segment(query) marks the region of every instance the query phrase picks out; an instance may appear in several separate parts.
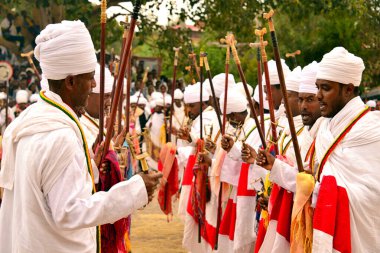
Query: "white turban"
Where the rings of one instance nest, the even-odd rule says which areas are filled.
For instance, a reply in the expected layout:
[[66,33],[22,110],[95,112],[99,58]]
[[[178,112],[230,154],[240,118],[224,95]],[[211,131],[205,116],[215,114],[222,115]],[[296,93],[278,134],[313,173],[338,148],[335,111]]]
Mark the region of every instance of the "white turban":
[[95,70],[96,62],[96,58],[94,46],[89,33],[84,24],[80,21],[62,21],[61,23],[55,24],[50,24],[36,37],[36,46],[34,52],[35,57],[40,63],[42,71],[47,79],[56,80],[60,80],[65,78],[69,75],[75,75],[93,72]]
[[45,75],[42,73],[42,78],[40,83],[42,90],[46,90],[45,91],[49,90],[49,84],[47,79]]
[[0,92],[0,100],[6,99],[7,97],[6,93],[4,92]]
[[318,64],[315,60],[313,62],[303,68],[301,75],[300,85],[299,89],[299,93],[304,93],[317,94],[318,90],[317,86],[316,85],[316,77],[318,69]]
[[154,109],[156,106],[156,101],[154,100],[152,100],[149,102],[150,108]]
[[[187,86],[184,93],[184,100],[185,104],[200,102],[200,84],[198,81],[196,84]],[[206,89],[203,88],[202,99],[203,102],[208,101],[210,96]]]
[[162,106],[163,108],[164,104],[164,101],[162,97],[160,98],[158,98],[154,100],[156,104],[156,106]]
[[[225,91],[225,73],[221,73],[215,76],[214,76],[212,80],[215,93],[216,98],[220,98],[221,94]],[[229,74],[228,77],[228,87],[232,87],[236,84],[235,81],[234,76],[231,74]]]
[[[272,85],[276,85],[280,84],[279,78],[277,70],[276,62],[274,60],[270,60],[269,62],[268,60],[268,67],[270,83]],[[286,64],[284,59],[281,59],[281,63],[283,71],[284,77],[286,80],[287,75],[291,72],[289,68]],[[265,73],[263,73],[262,78],[262,82],[265,83]]]
[[162,98],[162,93],[158,92],[153,92],[151,95],[151,99],[154,100],[160,98]]
[[132,96],[130,96],[130,104],[136,104],[137,102],[138,97],[134,95]]
[[372,108],[376,108],[376,102],[374,100],[370,100],[368,101],[367,101],[366,105]]
[[317,75],[317,79],[327,80],[344,84],[352,84],[355,86],[360,86],[363,71],[365,67],[362,59],[348,52],[345,48],[341,47],[336,47],[331,51],[323,56],[322,60],[319,64]]
[[[255,88],[253,99],[259,104],[260,104],[259,90],[259,86],[257,85]],[[266,94],[263,88],[263,97],[264,109],[269,110],[269,104],[267,99],[266,98]]]
[[27,91],[25,90],[18,90],[16,94],[16,102],[17,104],[24,103],[28,103],[29,99],[28,100],[29,96],[29,95]]
[[29,99],[30,103],[32,103],[37,102],[40,96],[38,95],[40,94],[32,94]]
[[210,83],[208,77],[203,83],[203,88],[208,92],[211,97],[212,95],[212,93]]
[[177,99],[182,100],[184,96],[183,92],[179,89],[176,89],[174,92],[174,99]]
[[165,104],[171,104],[172,100],[170,95],[165,95],[164,102],[165,100]]
[[[243,83],[242,82],[238,82],[235,87],[237,87],[237,90],[239,90],[239,92],[245,96],[246,95]],[[249,92],[249,95],[252,96],[253,94],[253,90],[252,86],[251,86],[248,84],[247,84]]]
[[[105,68],[104,79],[104,93],[111,93],[112,91],[113,84],[114,80],[113,76],[111,74],[110,70],[107,68]],[[97,87],[93,88],[92,92],[95,93],[99,94],[100,92],[100,65],[96,63],[96,67],[95,74],[94,78],[96,82],[96,86]]]
[[142,95],[141,94],[138,102],[139,105],[147,105],[148,102],[146,98]]
[[[247,110],[247,105],[248,103],[245,95],[241,94],[237,88],[236,87],[228,89],[227,99],[226,114],[229,114],[235,112],[242,112],[246,110]],[[224,104],[225,94],[224,91],[220,97],[220,109],[223,114],[224,107]]]
[[301,78],[301,74],[302,70],[300,66],[298,66],[291,72],[288,74],[285,80],[286,86],[286,90],[289,91],[293,91],[298,93],[299,91],[300,82]]

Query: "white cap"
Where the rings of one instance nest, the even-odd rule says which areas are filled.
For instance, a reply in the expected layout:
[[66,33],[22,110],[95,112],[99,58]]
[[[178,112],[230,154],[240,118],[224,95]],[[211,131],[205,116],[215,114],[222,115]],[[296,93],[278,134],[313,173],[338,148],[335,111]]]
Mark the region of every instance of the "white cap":
[[28,103],[29,94],[28,93],[26,90],[18,90],[16,94],[16,102],[17,104],[24,103]]
[[316,85],[316,77],[318,69],[318,64],[315,60],[313,62],[303,68],[301,75],[300,85],[299,89],[299,93],[304,93],[317,94],[318,90],[317,86]]
[[[113,86],[114,78],[111,74],[110,70],[107,68],[105,68],[104,79],[104,93],[111,93],[112,91]],[[100,92],[100,66],[98,63],[96,66],[95,74],[94,78],[96,82],[96,87],[92,89],[92,92],[95,93],[99,94]]]
[[[225,73],[221,73],[213,77],[212,81],[215,93],[215,97],[220,98],[221,94],[225,91],[225,79],[226,75]],[[231,74],[229,74],[228,77],[228,87],[232,88],[232,87],[236,85],[234,76]]]
[[[196,84],[187,86],[184,93],[184,100],[185,104],[200,102],[200,84],[198,81]],[[206,89],[203,89],[202,97],[202,101],[205,102],[209,100],[209,96],[210,96]]]
[[[243,83],[242,82],[238,82],[236,85],[237,88],[241,93],[242,94],[245,96],[246,95]],[[251,85],[247,84],[247,85],[249,92],[249,96],[252,96],[253,95],[253,91],[254,91]]]
[[297,66],[292,72],[288,74],[285,80],[286,86],[287,91],[293,91],[298,93],[299,91],[300,82],[301,78],[301,72],[302,70],[300,66]]
[[[242,112],[246,110],[247,110],[247,101],[246,96],[242,94],[239,91],[236,87],[228,89],[227,99],[226,114],[229,114],[233,112]],[[220,97],[220,109],[223,114],[224,107],[224,104],[225,94],[224,92]]]
[[94,46],[89,32],[82,21],[67,21],[65,20],[60,23],[54,24],[50,24],[36,37],[36,46],[34,50],[34,54],[36,58],[40,63],[40,66],[47,79],[54,80],[59,80],[64,79],[69,75],[78,75],[95,71],[96,63],[96,58]]
[[376,102],[373,100],[368,100],[366,104],[368,106],[372,108],[376,108]]
[[[277,70],[276,62],[274,60],[270,60],[269,62],[268,60],[268,65],[270,84],[272,85],[276,85],[280,84],[279,78]],[[289,68],[286,64],[284,59],[281,59],[281,63],[283,71],[284,77],[286,80],[287,75],[291,72]],[[262,78],[264,84],[265,82],[265,73],[263,73]]]
[[182,100],[184,96],[183,92],[179,89],[177,88],[174,92],[174,99],[178,99]]
[[37,93],[33,94],[32,94],[29,99],[30,103],[32,103],[37,102],[40,96],[38,95],[40,94],[35,94]]
[[317,74],[317,79],[327,80],[344,84],[352,84],[355,86],[360,86],[362,76],[362,72],[364,71],[365,67],[362,59],[348,52],[345,48],[341,47],[336,47],[331,51],[323,56],[322,60],[319,64],[319,68]]
[[[260,104],[259,90],[259,86],[257,85],[255,88],[253,99],[259,104]],[[267,99],[266,98],[266,94],[263,90],[263,97],[264,109],[269,110],[269,104]]]

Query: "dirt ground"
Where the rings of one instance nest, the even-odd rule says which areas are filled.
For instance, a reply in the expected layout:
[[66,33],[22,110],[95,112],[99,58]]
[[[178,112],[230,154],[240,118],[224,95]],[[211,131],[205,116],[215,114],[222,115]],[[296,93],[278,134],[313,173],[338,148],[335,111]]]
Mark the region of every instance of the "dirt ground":
[[154,199],[148,206],[132,215],[131,241],[132,245],[132,253],[182,253],[187,252],[182,248],[183,228],[183,223],[177,215],[178,201],[174,203],[173,210],[174,215],[172,221],[168,224],[166,216],[160,209],[157,199]]

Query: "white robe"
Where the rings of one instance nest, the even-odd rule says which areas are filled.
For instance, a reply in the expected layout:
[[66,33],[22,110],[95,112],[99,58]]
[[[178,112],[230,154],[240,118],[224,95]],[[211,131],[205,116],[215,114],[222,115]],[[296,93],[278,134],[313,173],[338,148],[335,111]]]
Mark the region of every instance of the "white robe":
[[[15,253],[44,252],[67,253],[75,252],[92,253],[96,252],[96,235],[95,226],[107,223],[112,223],[130,214],[147,203],[148,199],[144,182],[140,176],[133,177],[128,181],[121,182],[115,185],[107,192],[99,192],[92,194],[92,181],[87,168],[83,145],[79,130],[74,121],[58,109],[41,100],[27,108],[6,130],[3,141],[4,152],[0,177],[0,186],[5,188],[0,214],[0,252]],[[47,91],[46,96],[61,104],[76,117],[74,113],[61,99],[57,94]]]
[[[358,121],[334,150],[328,159],[324,166],[320,179],[321,182],[324,176],[334,176],[338,186],[343,188],[347,191],[349,202],[351,241],[352,252],[380,252],[380,217],[379,213],[380,201],[380,175],[379,171],[380,165],[380,157],[379,153],[380,147],[380,112],[376,111],[368,113]],[[331,119],[326,118],[321,124],[317,137],[315,147],[317,164],[321,161],[323,156],[335,139],[349,124],[365,106],[360,97],[356,97],[346,104],[346,106]],[[334,252],[328,240],[322,241],[323,236],[321,231],[314,229],[313,252]],[[317,196],[318,187],[315,187],[315,192],[313,198]]]

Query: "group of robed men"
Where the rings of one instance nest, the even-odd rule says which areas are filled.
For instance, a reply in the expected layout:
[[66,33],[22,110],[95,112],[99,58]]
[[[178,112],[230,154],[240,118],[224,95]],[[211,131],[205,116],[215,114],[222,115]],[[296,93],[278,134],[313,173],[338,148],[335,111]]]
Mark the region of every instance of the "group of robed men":
[[[279,78],[275,61],[269,61],[268,65],[278,139],[273,141],[269,114],[264,114],[265,131],[268,149],[263,149],[258,130],[249,110],[246,94],[234,82],[234,77],[229,74],[227,98],[223,92],[216,94],[221,112],[225,101],[228,124],[224,135],[220,134],[216,110],[207,91],[208,81],[204,82],[203,98],[200,97],[200,82],[185,88],[184,99],[192,123],[178,131],[178,138],[185,140],[185,146],[178,148],[179,165],[184,160],[185,165],[178,213],[185,221],[183,245],[188,251],[196,252],[377,252],[380,248],[378,238],[380,234],[379,215],[375,212],[380,200],[377,196],[380,190],[377,183],[380,179],[376,169],[380,164],[380,157],[373,153],[380,147],[379,112],[371,111],[359,97],[359,88],[364,67],[362,59],[350,53],[341,46],[324,55],[320,63],[313,62],[303,68],[297,67],[291,72],[282,59],[288,101],[300,149],[304,172],[299,173],[288,121],[284,108]],[[203,196],[199,186],[199,178],[203,176],[197,172],[205,170],[207,189]],[[260,106],[257,88],[253,99],[259,116],[259,106],[269,109],[267,100]],[[200,131],[203,131],[204,146],[199,146]],[[212,80],[218,91],[218,80]],[[276,144],[278,148],[278,155],[274,154]],[[199,125],[202,116],[203,126]]]
[[[372,154],[380,145],[379,112],[370,112],[357,94],[365,64],[360,59],[339,46],[325,55],[320,63],[313,62],[302,69],[298,67],[291,71],[282,60],[287,88],[287,93],[306,174],[299,174],[286,114],[283,108],[279,79],[274,61],[268,62],[278,140],[271,140],[270,119],[268,114],[264,115],[264,128],[268,145],[277,144],[280,153],[275,157],[270,150],[263,150],[255,122],[247,105],[247,99],[241,84],[236,84],[233,75],[229,75],[228,93],[224,94],[224,73],[214,76],[213,81],[216,99],[220,102],[214,105],[209,81],[187,86],[183,95],[186,113],[182,110],[181,93],[178,89],[175,96],[178,119],[174,119],[172,133],[176,137],[178,165],[181,185],[178,214],[185,220],[183,247],[192,252],[293,252],[297,250],[319,252],[376,252],[380,247],[379,215],[375,212],[379,203],[376,168],[380,162],[380,158]],[[48,85],[37,103],[28,107],[4,132],[2,167],[0,173],[0,187],[5,189],[0,214],[0,252],[95,252],[99,239],[97,226],[121,220],[151,201],[161,173],[138,174],[125,181],[119,182],[106,191],[95,192],[94,185],[108,165],[102,164],[98,170],[102,149],[91,148],[98,133],[97,121],[99,104],[99,89],[94,79],[96,64],[93,44],[86,28],[80,21],[65,21],[61,23],[47,26],[36,39],[35,55],[38,60]],[[150,128],[150,141],[158,146],[164,142],[160,138],[168,110],[163,110],[169,101],[161,94],[148,103],[154,111],[145,124]],[[226,114],[227,122],[225,134],[221,134],[216,110]],[[260,105],[257,87],[253,96],[257,116],[261,106],[269,111],[268,100]],[[111,83],[105,85],[106,101],[110,101]],[[201,181],[206,185],[206,192],[198,192]],[[131,104],[139,105],[133,101],[140,96],[136,95],[131,100]],[[198,141],[203,131],[204,143]],[[135,126],[143,121],[134,120]],[[223,105],[226,100],[226,113]]]

